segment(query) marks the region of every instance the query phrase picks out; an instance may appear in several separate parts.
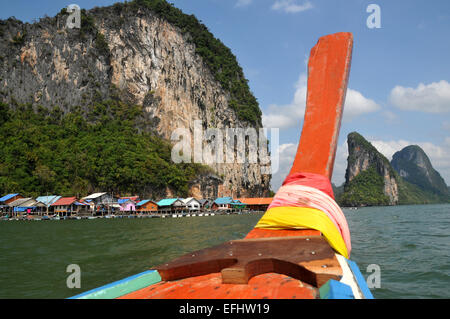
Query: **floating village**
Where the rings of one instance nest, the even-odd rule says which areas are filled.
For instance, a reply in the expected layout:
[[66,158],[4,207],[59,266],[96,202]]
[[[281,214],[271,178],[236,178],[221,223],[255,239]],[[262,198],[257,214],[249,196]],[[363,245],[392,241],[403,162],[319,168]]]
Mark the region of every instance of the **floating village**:
[[104,192],[92,194],[82,198],[57,196],[59,195],[41,196],[35,198],[22,196],[18,193],[6,195],[0,198],[0,215],[2,220],[57,220],[80,219],[115,218],[171,218],[205,216],[213,216],[223,214],[237,214],[266,211],[273,198],[243,198],[221,197],[214,199],[178,198],[165,198],[158,201],[147,199],[140,199],[139,196],[120,197]]

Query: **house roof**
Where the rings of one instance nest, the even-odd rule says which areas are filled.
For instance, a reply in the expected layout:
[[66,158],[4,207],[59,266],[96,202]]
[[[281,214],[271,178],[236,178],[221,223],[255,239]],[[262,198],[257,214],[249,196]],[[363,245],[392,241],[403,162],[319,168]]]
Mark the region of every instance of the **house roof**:
[[137,201],[139,200],[139,196],[131,196],[127,197],[120,197],[120,199],[130,199],[136,202]]
[[18,199],[10,203],[9,204],[10,207],[15,207],[20,206],[25,203],[33,199],[31,198],[20,198],[22,199]]
[[3,202],[8,200],[20,194],[18,193],[14,194],[9,194],[4,196],[0,198],[0,202]]
[[136,206],[141,206],[146,205],[146,204],[151,202],[155,204],[156,204],[156,202],[151,200],[152,199],[143,199],[145,200],[141,200],[138,204],[137,202]]
[[118,204],[123,204],[129,201],[133,203],[135,203],[135,201],[129,198],[121,198],[119,199],[118,200]]
[[190,198],[181,199],[182,202],[186,204],[191,200],[195,198],[191,197],[188,197]]
[[188,197],[190,198],[182,199],[182,202],[187,205],[189,202],[194,201],[198,201],[196,202],[200,203],[198,200],[193,197]]
[[150,202],[154,203],[154,204],[158,205],[158,203],[152,200],[143,200],[141,201],[135,205],[137,206],[141,206],[145,205]]
[[173,198],[169,199],[163,199],[158,202],[157,203],[158,206],[169,206],[174,205],[172,204],[179,200],[181,201],[183,201],[178,198]]
[[51,206],[65,206],[74,204],[77,200],[77,198],[75,197],[62,197],[52,204]]
[[207,199],[201,199],[197,201],[201,202],[199,203],[203,205],[205,203],[210,201]]
[[85,197],[82,199],[95,199],[104,195],[108,193],[105,192],[103,193],[95,193]]
[[231,204],[233,201],[232,197],[220,197],[222,198],[217,198],[214,202],[214,203],[219,204]]
[[149,200],[143,200],[139,202],[135,205],[137,206],[141,206],[146,204],[151,201]]
[[62,197],[60,196],[55,195],[52,195],[48,196],[40,196],[36,198],[36,201],[40,202],[48,206],[49,206],[55,202]]
[[273,199],[273,197],[268,197],[270,198],[239,198],[240,202],[241,202],[248,205],[270,205]]
[[34,208],[39,207],[46,207],[46,205],[32,198],[22,198],[24,199],[19,199],[11,203],[10,204],[11,207],[14,207],[14,211],[24,211],[24,209]]
[[34,199],[30,198],[28,200],[21,203],[20,206],[21,207],[45,207],[46,205]]

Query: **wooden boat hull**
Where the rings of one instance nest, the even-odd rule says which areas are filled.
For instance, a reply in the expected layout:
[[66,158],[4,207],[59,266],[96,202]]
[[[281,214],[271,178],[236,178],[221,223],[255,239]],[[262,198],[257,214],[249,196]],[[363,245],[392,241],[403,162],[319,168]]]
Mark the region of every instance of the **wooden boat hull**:
[[[72,299],[108,299],[112,298],[125,299],[319,299],[369,299],[373,297],[356,264],[336,253],[334,258],[328,262],[326,268],[322,268],[322,261],[309,264],[310,269],[321,269],[325,272],[335,274],[341,278],[337,281],[332,281],[318,288],[286,275],[274,273],[266,273],[251,278],[247,284],[223,284],[220,272],[173,281],[162,281],[157,270],[151,270],[99,288],[89,291],[71,298]],[[316,236],[320,234],[317,230],[269,230],[255,229],[247,235],[245,239],[260,238],[311,236]]]

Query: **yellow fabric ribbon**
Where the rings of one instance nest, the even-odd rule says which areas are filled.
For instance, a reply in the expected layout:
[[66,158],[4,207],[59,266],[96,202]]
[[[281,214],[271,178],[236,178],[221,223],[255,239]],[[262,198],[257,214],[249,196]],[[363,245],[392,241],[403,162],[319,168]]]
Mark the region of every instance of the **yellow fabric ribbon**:
[[339,231],[334,224],[325,213],[317,209],[301,207],[273,207],[268,210],[259,221],[255,227],[256,228],[269,229],[302,229],[306,228],[320,231],[333,249],[344,257],[349,258],[347,248],[343,239]]

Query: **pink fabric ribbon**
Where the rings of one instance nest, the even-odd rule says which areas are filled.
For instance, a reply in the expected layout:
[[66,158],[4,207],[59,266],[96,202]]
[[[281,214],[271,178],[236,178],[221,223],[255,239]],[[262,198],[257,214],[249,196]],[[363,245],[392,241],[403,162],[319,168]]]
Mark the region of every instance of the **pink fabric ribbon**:
[[[351,247],[351,238],[349,228],[345,216],[339,206],[329,194],[333,195],[332,191],[331,184],[327,178],[320,175],[309,173],[297,173],[287,177],[283,185],[276,194],[269,208],[276,207],[305,207],[314,208],[323,211],[331,220],[340,232],[350,255]],[[319,184],[320,188],[317,187]]]

